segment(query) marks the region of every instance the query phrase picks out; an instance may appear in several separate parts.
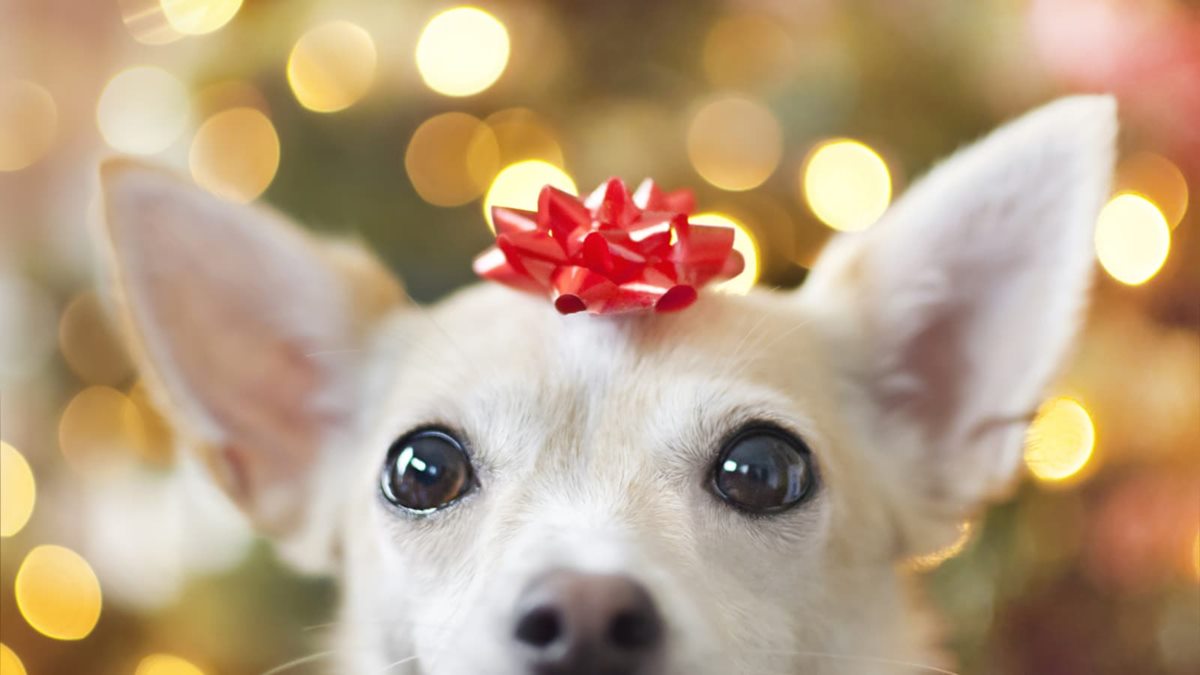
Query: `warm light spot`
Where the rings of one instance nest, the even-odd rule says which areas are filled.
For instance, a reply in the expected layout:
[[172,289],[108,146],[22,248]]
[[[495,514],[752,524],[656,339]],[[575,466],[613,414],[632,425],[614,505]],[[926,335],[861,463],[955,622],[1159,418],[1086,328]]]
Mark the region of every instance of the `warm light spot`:
[[15,171],[28,167],[44,156],[53,143],[57,126],[57,110],[53,97],[42,87],[26,80],[2,80],[0,84],[0,171]]
[[190,149],[189,164],[194,180],[214,194],[233,201],[248,202],[262,194],[274,179],[280,160],[280,144],[278,136],[270,119],[259,110],[252,108],[235,108],[215,114],[203,123],[196,133]]
[[66,406],[59,421],[59,439],[60,449],[68,461],[77,468],[85,470],[97,463],[113,457],[139,452],[145,441],[144,425],[139,409],[129,398],[119,391],[106,386],[91,386],[78,393]]
[[16,535],[27,523],[34,509],[36,498],[36,482],[30,466],[22,454],[8,443],[0,442],[0,537],[10,537]]
[[441,206],[455,206],[467,203],[482,194],[500,167],[500,152],[496,137],[489,127],[473,116],[459,112],[450,112],[433,117],[419,126],[412,136],[405,154],[405,167],[411,182],[420,196],[429,203]]
[[28,675],[21,661],[11,649],[2,643],[0,643],[0,675]]
[[95,574],[87,562],[76,553],[63,547],[46,545],[35,548],[26,557],[17,572],[15,582],[15,595],[18,608],[31,627],[49,637],[61,640],[77,640],[85,638],[92,630],[100,617],[102,602],[101,589]]
[[202,670],[190,662],[178,657],[166,654],[153,654],[142,659],[135,671],[135,675],[205,675]]
[[182,133],[189,119],[189,102],[187,90],[177,78],[161,68],[141,66],[124,70],[109,81],[100,97],[97,110],[97,124],[104,139],[113,149],[132,154],[147,155],[160,152],[172,144]]
[[491,86],[502,74],[508,61],[510,45],[507,30],[501,22],[483,10],[473,7],[457,7],[438,14],[426,26],[419,37],[416,48],[417,67],[425,83],[436,92],[449,96],[469,96],[480,92]]
[[689,217],[689,222],[701,224],[725,226],[734,229],[734,239],[733,248],[741,254],[745,263],[743,271],[732,278],[715,284],[713,288],[726,293],[744,295],[756,284],[759,275],[760,257],[756,243],[749,231],[742,223],[726,215],[718,213],[703,213]]
[[1189,202],[1188,184],[1181,170],[1170,160],[1160,155],[1148,152],[1140,152],[1121,161],[1117,169],[1114,192],[1132,192],[1142,195],[1158,206],[1172,229],[1179,225],[1187,210]]
[[907,561],[907,566],[910,571],[919,572],[925,572],[936,568],[949,559],[958,555],[963,551],[970,540],[974,530],[973,524],[969,521],[964,521],[959,526],[959,534],[953,542],[942,548],[927,554],[913,557]]
[[217,30],[226,24],[236,15],[242,4],[242,0],[161,0],[161,5],[166,19],[173,28],[181,33],[193,35],[207,34]]
[[484,120],[485,124],[492,129],[499,145],[501,164],[508,165],[522,160],[539,159],[561,167],[564,163],[563,153],[554,133],[534,111],[526,108],[510,108],[492,114]]
[[739,191],[752,189],[763,183],[775,170],[782,155],[782,130],[774,115],[761,103],[738,97],[728,97],[709,103],[699,110],[691,121],[687,136],[687,151],[694,168],[708,182],[722,189]]
[[1040,480],[1050,482],[1063,481],[1077,474],[1088,462],[1092,456],[1095,442],[1095,429],[1088,411],[1077,401],[1070,398],[1055,398],[1045,403],[1039,410],[1028,432],[1025,443],[1024,460],[1031,473]]
[[1116,196],[1102,209],[1096,226],[1095,237],[1095,247],[1098,260],[1106,271],[1116,280],[1127,285],[1140,285],[1154,276],[1163,265],[1169,253],[1171,236],[1168,223],[1156,205],[1141,195],[1125,193]]
[[814,215],[831,228],[840,231],[858,231],[868,228],[884,213],[891,200],[891,178],[886,164],[879,154],[863,143],[849,139],[839,139],[825,142],[812,151],[803,167],[801,179],[803,195]]
[[747,14],[724,17],[715,24],[705,40],[702,59],[703,69],[710,82],[719,87],[731,87],[786,82],[794,69],[796,62],[796,45],[783,24],[774,18],[764,15]]
[[97,295],[94,291],[85,291],[74,298],[67,306],[60,319],[58,336],[61,353],[71,370],[85,383],[114,385],[122,383],[132,373],[132,365],[120,340],[113,330]]
[[537,210],[538,196],[545,185],[549,185],[574,195],[577,194],[577,187],[569,175],[558,167],[540,160],[527,160],[508,166],[497,174],[488,191],[483,204],[485,217],[490,228],[494,229],[491,214],[492,206],[503,206],[533,211]]
[[374,80],[377,62],[376,47],[370,34],[361,27],[347,21],[335,21],[311,29],[298,40],[291,52],[287,66],[287,77],[293,93],[303,107],[318,112],[333,112],[345,109],[357,102],[367,91]]

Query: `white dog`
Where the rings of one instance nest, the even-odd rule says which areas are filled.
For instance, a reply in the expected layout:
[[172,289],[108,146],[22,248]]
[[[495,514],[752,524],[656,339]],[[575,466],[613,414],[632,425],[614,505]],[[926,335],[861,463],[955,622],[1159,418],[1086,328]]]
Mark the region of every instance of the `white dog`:
[[110,162],[103,171],[110,270],[143,373],[224,489],[297,566],[339,576],[344,596],[337,648],[338,673],[452,675],[797,674],[945,672],[932,621],[914,600],[899,562],[952,541],[962,520],[1005,489],[1017,471],[1026,424],[1064,360],[1084,307],[1091,274],[1093,224],[1110,188],[1117,119],[1110,97],[1063,98],[1008,125],[945,162],[911,188],[871,230],[834,239],[798,292],[757,291],[741,297],[708,292],[682,313],[610,316],[558,315],[548,302],[492,284],[473,286],[430,308],[413,307],[382,267],[354,246],[317,243],[273,211],[226,203],[167,173],[127,161]]

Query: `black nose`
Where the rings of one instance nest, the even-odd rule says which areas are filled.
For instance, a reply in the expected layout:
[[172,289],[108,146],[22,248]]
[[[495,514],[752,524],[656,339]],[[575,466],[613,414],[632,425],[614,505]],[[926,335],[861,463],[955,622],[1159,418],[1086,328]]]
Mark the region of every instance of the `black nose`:
[[645,671],[657,655],[663,632],[660,616],[650,595],[641,584],[625,576],[590,574],[568,571],[554,571],[535,580],[518,600],[514,638],[528,660],[531,673],[538,675],[626,675]]

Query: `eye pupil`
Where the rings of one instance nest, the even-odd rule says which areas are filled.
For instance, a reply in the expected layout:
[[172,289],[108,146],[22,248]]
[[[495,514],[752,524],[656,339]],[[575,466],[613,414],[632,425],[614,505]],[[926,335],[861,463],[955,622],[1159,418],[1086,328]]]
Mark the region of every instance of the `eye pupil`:
[[759,429],[743,432],[733,439],[723,450],[714,474],[714,487],[719,496],[729,504],[746,511],[764,513],[781,511],[798,503],[810,494],[815,480],[811,466],[810,452],[803,442],[780,431]]
[[447,433],[434,430],[425,430],[402,438],[391,447],[381,482],[382,494],[393,504],[414,512],[429,512],[449,505],[468,492],[472,486],[473,476],[469,461],[461,443]]

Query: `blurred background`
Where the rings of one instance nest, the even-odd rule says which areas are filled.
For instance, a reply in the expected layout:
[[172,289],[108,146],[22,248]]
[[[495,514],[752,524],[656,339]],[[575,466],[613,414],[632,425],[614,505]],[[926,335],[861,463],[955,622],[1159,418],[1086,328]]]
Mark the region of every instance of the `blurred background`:
[[[703,219],[735,223],[750,266],[726,291],[799,285],[821,246],[837,230],[864,229],[931,163],[1011,116],[1066,92],[1110,91],[1119,96],[1123,122],[1118,179],[1096,227],[1097,293],[1077,357],[1036,420],[1026,448],[1027,476],[1013,500],[966,524],[956,545],[909,563],[946,617],[963,674],[1200,674],[1200,220],[1188,199],[1200,200],[1200,4],[1192,0],[674,0],[670,1],[500,0],[473,5],[391,0],[0,0],[0,602],[0,674],[254,675],[321,649],[336,597],[329,582],[287,574],[227,504],[182,461],[104,316],[93,286],[93,245],[88,233],[101,157],[126,153],[173,166],[223,198],[268,201],[316,230],[361,238],[404,276],[413,297],[429,302],[472,280],[469,261],[492,241],[484,211],[491,204],[529,207],[542,184],[587,191],[610,175],[695,188]],[[312,663],[288,672],[326,672]]]

